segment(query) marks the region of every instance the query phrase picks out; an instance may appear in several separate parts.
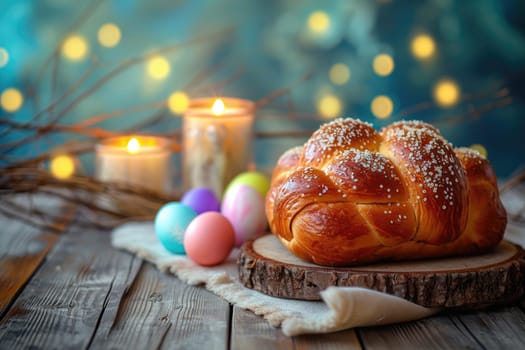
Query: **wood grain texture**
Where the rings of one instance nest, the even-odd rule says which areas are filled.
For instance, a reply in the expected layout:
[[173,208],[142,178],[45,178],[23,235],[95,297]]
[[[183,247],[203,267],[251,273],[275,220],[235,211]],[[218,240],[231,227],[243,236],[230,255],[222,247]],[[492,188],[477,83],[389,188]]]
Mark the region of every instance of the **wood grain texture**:
[[316,265],[299,260],[281,245],[275,236],[267,235],[242,245],[239,260],[239,279],[245,286],[273,296],[309,300],[318,300],[320,292],[330,286],[357,286],[371,289],[397,296],[426,307],[467,308],[478,308],[493,304],[510,303],[518,300],[524,295],[525,273],[525,251],[509,242],[502,242],[493,252],[474,256],[404,262],[395,262],[343,268],[333,268]]
[[323,349],[332,350],[354,350],[363,349],[359,341],[355,330],[348,330],[327,334],[319,334],[303,335],[294,337],[294,349],[297,350],[325,350]]
[[4,315],[7,307],[41,263],[49,250],[54,244],[58,237],[56,234],[41,232],[33,227],[24,224],[4,217],[0,217],[3,232],[0,235],[0,318]]
[[161,273],[156,268],[129,254],[113,249],[109,242],[109,232],[98,232],[73,230],[62,236],[41,232],[28,225],[0,217],[0,294],[9,290],[11,294],[1,294],[0,303],[6,310],[0,318],[0,349],[38,348],[43,349],[113,348],[118,349],[156,348],[169,349],[341,349],[428,349],[525,349],[525,298],[515,306],[491,308],[480,311],[447,313],[414,322],[378,327],[363,328],[322,335],[304,335],[290,338],[283,335],[280,329],[271,327],[262,317],[230,305],[203,288],[189,286],[172,276]]
[[[166,275],[159,271],[152,264],[143,264],[133,284],[121,301],[117,316],[111,326],[101,324],[95,336],[91,347],[97,348],[132,349],[226,349],[228,340],[230,307],[228,303],[202,288],[189,286],[171,275]],[[114,311],[109,312],[106,308],[106,313],[113,313]]]
[[388,350],[392,349],[415,350],[426,349],[424,350],[461,349],[483,349],[483,345],[473,337],[465,326],[459,322],[454,322],[446,315],[439,315],[416,322],[404,323],[387,326],[364,328],[358,330],[358,334],[362,342],[367,350]]
[[283,349],[306,350],[331,350],[348,349],[352,350],[363,349],[360,345],[355,330],[350,330],[326,334],[313,334],[288,337],[283,334],[280,328],[273,327],[260,316],[258,316],[251,312],[234,306],[233,309],[231,340],[231,349],[236,350],[246,349],[250,348],[255,349]]
[[455,316],[484,347],[488,349],[525,349],[525,338],[524,334],[525,328],[525,313],[517,306],[512,307],[494,308],[486,311],[462,313]]
[[45,262],[32,278],[2,320],[0,326],[0,348],[12,349],[17,348],[86,348],[91,342],[92,338],[102,318],[103,313],[112,295],[121,293],[125,290],[130,269],[136,259],[131,255],[116,251],[110,247],[108,232],[72,232],[62,235],[49,254]]
[[[7,308],[42,262],[48,252],[58,239],[58,235],[35,227],[15,219],[0,215],[1,232],[0,237],[0,320],[5,313]],[[48,224],[52,226],[64,230],[73,220],[76,210],[75,206],[67,206],[61,201],[47,199],[45,196],[29,196],[19,195],[11,198],[21,205],[33,205],[46,208],[50,212],[56,213],[60,211],[61,215]]]
[[267,321],[251,312],[234,306],[231,327],[231,344],[230,348],[233,350],[254,349],[260,350],[269,349],[294,349],[293,339],[284,335],[280,328],[272,327]]

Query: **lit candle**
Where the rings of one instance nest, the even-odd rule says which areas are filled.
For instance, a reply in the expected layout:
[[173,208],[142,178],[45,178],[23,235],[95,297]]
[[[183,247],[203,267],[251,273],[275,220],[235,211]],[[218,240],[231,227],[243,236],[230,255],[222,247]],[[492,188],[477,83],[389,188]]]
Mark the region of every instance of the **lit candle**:
[[113,182],[119,182],[131,185],[140,186],[159,193],[168,193],[172,190],[171,159],[170,142],[165,138],[149,136],[124,136],[108,138],[104,140],[96,146],[96,178],[102,181]]
[[223,97],[218,99],[210,98],[191,100],[189,106],[184,115],[183,124],[183,185],[185,190],[195,187],[208,187],[220,198],[224,189],[234,176],[247,170],[252,156],[252,136],[255,107],[254,102],[240,99]]

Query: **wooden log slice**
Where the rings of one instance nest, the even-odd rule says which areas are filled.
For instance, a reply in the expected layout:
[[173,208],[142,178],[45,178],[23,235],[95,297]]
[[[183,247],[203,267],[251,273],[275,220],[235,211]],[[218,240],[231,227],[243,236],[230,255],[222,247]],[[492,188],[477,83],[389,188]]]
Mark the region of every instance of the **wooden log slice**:
[[467,308],[478,308],[490,305],[511,303],[519,299],[524,295],[525,276],[525,252],[521,247],[505,241],[501,242],[492,252],[475,256],[425,260],[406,262],[394,262],[344,268],[334,268],[321,266],[306,262],[296,257],[285,248],[274,235],[265,235],[243,245],[238,259],[239,279],[244,286],[272,296],[305,300],[319,300],[321,291],[330,286],[357,286],[371,289],[397,296],[426,307]]

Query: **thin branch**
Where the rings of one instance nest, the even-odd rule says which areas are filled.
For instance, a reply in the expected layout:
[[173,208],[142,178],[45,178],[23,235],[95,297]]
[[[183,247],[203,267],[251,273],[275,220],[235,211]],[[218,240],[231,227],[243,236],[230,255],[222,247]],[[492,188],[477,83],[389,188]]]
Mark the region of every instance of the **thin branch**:
[[293,98],[294,97],[290,94],[288,94],[287,99],[287,109],[290,120],[297,120],[297,116],[295,104]]
[[[110,112],[97,115],[87,118],[80,122],[72,125],[40,125],[28,123],[22,123],[6,118],[0,118],[0,125],[7,125],[10,129],[27,130],[31,130],[39,133],[56,132],[70,132],[79,133],[87,135],[92,135],[93,133],[86,129],[90,126],[118,117],[148,110],[154,108],[158,108],[165,105],[165,99],[156,101],[127,108],[120,109]],[[6,145],[4,143],[0,148]]]
[[148,53],[137,57],[125,60],[98,80],[90,87],[82,93],[68,105],[58,112],[56,116],[52,122],[55,123],[66,115],[82,101],[98,90],[114,78],[128,69],[153,57],[160,54],[167,54],[172,52],[189,46],[193,46],[199,43],[221,38],[231,34],[232,30],[230,28],[225,30],[210,34],[206,36],[201,36],[193,39],[186,42],[168,46],[157,51]]
[[[13,163],[9,165],[6,169],[23,168],[35,167],[39,164],[49,159],[54,155],[54,151],[48,151],[36,156]],[[86,153],[93,150],[96,141],[92,140],[86,140],[84,141],[77,141],[70,145],[67,149],[67,153],[72,155],[76,155]],[[2,174],[1,168],[0,170],[0,174]]]
[[284,95],[289,94],[290,94],[292,90],[300,84],[303,83],[311,78],[313,74],[313,72],[309,72],[291,84],[291,86],[281,89],[280,89],[261,99],[256,102],[255,107],[257,109],[261,108],[269,103],[273,100]]
[[500,188],[500,193],[503,193],[508,191],[513,188],[520,183],[525,181],[525,169],[524,169],[514,176],[503,185]]
[[257,138],[302,138],[306,137],[307,138],[311,136],[314,131],[315,130],[299,130],[297,131],[285,131],[277,132],[279,131],[265,132],[259,131],[255,132],[256,139]]
[[91,117],[87,118],[80,122],[76,124],[76,127],[81,128],[86,128],[93,125],[98,124],[107,120],[112,119],[133,113],[143,112],[155,108],[159,108],[165,105],[165,99],[139,105],[128,108],[119,109],[111,112],[101,114]]
[[489,103],[479,106],[472,106],[471,110],[466,113],[464,113],[449,117],[444,117],[431,121],[435,124],[446,123],[449,125],[456,125],[466,120],[471,119],[478,119],[482,114],[511,104],[512,102],[512,97],[507,97],[497,101]]
[[37,112],[33,119],[38,119],[42,115],[46,113],[50,113],[52,111],[61,103],[75,92],[81,87],[82,87],[84,82],[92,75],[96,68],[100,68],[102,66],[95,60],[97,59],[92,59],[89,66],[83,73],[78,80],[71,85],[66,91],[66,92],[59,97],[48,105],[48,106],[41,110]]
[[230,84],[238,78],[244,73],[244,68],[240,68],[236,71],[230,76],[224,79],[219,81],[212,85],[205,88],[197,89],[192,90],[192,94],[200,95],[204,95],[212,93],[214,93],[217,91],[222,91],[226,86]]
[[100,206],[93,203],[93,198],[87,199],[81,199],[77,192],[72,193],[69,191],[73,195],[69,195],[62,191],[58,191],[52,188],[42,188],[38,190],[38,194],[45,194],[62,199],[68,202],[74,203],[82,206],[88,209],[94,210],[114,217],[121,218],[126,217],[126,214],[121,212]]
[[[91,228],[108,230],[131,220],[138,221],[151,220],[153,216],[139,216],[131,218],[109,219],[97,215],[88,220],[82,218],[88,216],[78,217],[72,222],[73,217],[69,214],[63,215],[59,214],[57,215],[49,213],[33,208],[27,208],[10,201],[3,200],[4,206],[0,206],[0,213],[40,229],[54,232],[59,234],[64,232],[64,228],[70,223],[79,228]],[[42,218],[39,220],[35,217]]]
[[47,68],[52,61],[57,58],[59,54],[65,40],[70,33],[74,31],[85,23],[95,12],[98,7],[104,0],[98,0],[94,1],[91,1],[87,6],[81,13],[78,18],[74,21],[70,28],[63,33],[65,33],[61,38],[54,48],[51,54],[45,61],[39,71],[37,75],[36,80],[38,82],[42,81],[43,76]]
[[[14,127],[21,130],[30,130],[34,131],[38,134],[45,134],[55,132],[64,132],[71,133],[80,134],[97,138],[100,138],[118,135],[122,134],[122,132],[118,132],[108,131],[104,129],[100,128],[83,128],[76,125],[47,125],[43,126],[33,125],[18,124],[18,126],[16,122],[10,124]],[[10,145],[10,143],[6,143],[0,146],[2,148],[7,145]]]
[[39,168],[27,168],[13,167],[0,169],[0,178],[3,182],[0,183],[0,189],[13,193],[17,193],[17,186],[22,185],[23,191],[33,190],[45,185],[48,186],[62,187],[68,189],[79,189],[88,192],[100,193],[104,194],[110,192],[132,195],[142,196],[156,202],[165,202],[171,200],[171,197],[146,188],[142,186],[120,183],[109,183],[101,181],[91,177],[83,176],[76,176],[66,179],[56,179],[46,170]]
[[[51,75],[51,85],[50,94],[52,101],[55,97],[57,88],[57,81],[59,76],[60,64],[61,60],[59,59],[58,54],[58,53],[53,56],[53,59]],[[50,116],[51,115],[53,115],[54,109],[54,107],[53,107],[49,109]]]
[[124,130],[127,133],[136,133],[140,130],[144,130],[159,123],[165,119],[167,115],[166,110],[160,110],[155,113],[155,114],[148,118],[142,121],[140,121],[134,125]]
[[[496,89],[491,89],[477,93],[466,94],[460,99],[459,104],[462,104],[479,100],[484,101],[484,99],[488,97],[497,99],[507,97],[510,93],[509,89],[505,87],[501,87],[501,83],[496,85]],[[401,111],[392,117],[399,119],[407,117],[414,114],[429,110],[435,109],[439,107],[435,102],[426,101],[412,106]]]
[[[88,97],[101,88],[114,78],[128,69],[133,66],[142,63],[150,58],[160,54],[167,54],[182,48],[196,45],[200,43],[227,37],[232,34],[233,28],[228,28],[221,31],[215,32],[211,34],[200,36],[186,42],[168,46],[159,50],[142,55],[134,58],[128,59],[122,62],[100,78],[55,115],[47,125],[42,127],[44,131],[56,124],[66,115],[81,102]],[[4,145],[0,145],[0,149],[11,151],[15,148],[34,140],[38,139],[44,134],[40,132],[33,135],[30,135]]]
[[[42,115],[46,113],[50,113],[57,105],[63,101],[73,93],[79,88],[80,88],[85,81],[92,73],[94,71],[95,65],[94,61],[90,61],[92,62],[88,68],[83,73],[81,77],[61,96],[51,103],[46,107],[38,112],[28,121],[23,124],[27,125],[27,126],[31,125],[37,121],[40,117]],[[8,127],[0,132],[0,137],[1,137],[11,132],[12,128]]]
[[219,63],[207,67],[196,75],[184,86],[183,90],[190,91],[197,88],[201,83],[207,79],[215,72],[219,71],[219,69],[225,64],[217,64]]
[[[68,216],[55,216],[51,214],[42,212],[43,211],[33,209],[29,210],[25,207],[4,198],[1,203],[5,205],[0,206],[0,212],[7,216],[18,220],[35,227],[58,233],[63,232],[65,224],[72,219]],[[38,216],[41,220],[36,220]],[[50,222],[46,222],[46,218]]]

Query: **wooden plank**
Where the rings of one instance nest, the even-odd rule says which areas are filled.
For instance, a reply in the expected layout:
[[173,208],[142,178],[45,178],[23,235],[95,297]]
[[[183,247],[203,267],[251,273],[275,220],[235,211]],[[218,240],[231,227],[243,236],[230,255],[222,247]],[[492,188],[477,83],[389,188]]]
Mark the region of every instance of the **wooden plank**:
[[334,333],[324,334],[319,334],[303,335],[294,337],[294,349],[297,350],[339,350],[348,349],[353,350],[362,349],[355,331],[353,330],[347,330]]
[[361,349],[357,336],[354,330],[350,330],[326,334],[317,334],[303,335],[292,337],[288,337],[283,334],[280,328],[272,327],[267,321],[251,312],[234,306],[233,309],[231,343],[231,349],[245,349],[249,348],[258,349],[284,349],[307,350],[327,349],[327,350],[350,349]]
[[0,225],[2,229],[0,236],[0,319],[2,318],[11,302],[35,271],[41,263],[50,249],[56,242],[58,235],[46,232],[42,232],[35,228],[4,216],[0,216]]
[[263,350],[266,349],[293,349],[293,339],[284,335],[280,328],[274,328],[265,320],[261,317],[256,315],[252,312],[234,306],[233,309],[231,338],[230,349],[234,350],[251,349]]
[[373,327],[358,329],[358,333],[364,348],[368,350],[385,349],[401,349],[408,350],[412,349],[416,350],[425,349],[480,349],[484,347],[473,337],[465,326],[459,322],[455,322],[446,314],[440,315],[418,321],[378,327]]
[[108,332],[105,326],[99,328],[92,344],[92,348],[151,349],[163,348],[190,349],[227,349],[228,341],[230,307],[228,303],[203,288],[190,286],[182,282],[173,276],[162,273],[150,264],[144,264],[129,291],[122,300],[117,317]]
[[484,347],[490,349],[525,349],[525,339],[524,335],[525,327],[525,313],[517,306],[493,309],[485,311],[458,314],[457,318]]
[[[5,314],[7,308],[29,279],[40,265],[48,252],[58,239],[58,235],[28,224],[14,218],[9,217],[4,214],[0,214],[0,226],[2,230],[0,237],[0,320]],[[65,230],[75,216],[76,208],[71,205],[66,205],[62,200],[38,194],[32,195],[21,194],[7,197],[8,199],[25,208],[36,207],[59,217],[49,221],[48,225],[60,230]]]
[[137,259],[131,255],[110,248],[108,232],[72,232],[62,235],[49,254],[45,262],[26,286],[2,320],[0,326],[0,348],[84,348],[88,346],[102,318],[101,316],[110,299],[123,294],[129,283],[130,276]]

